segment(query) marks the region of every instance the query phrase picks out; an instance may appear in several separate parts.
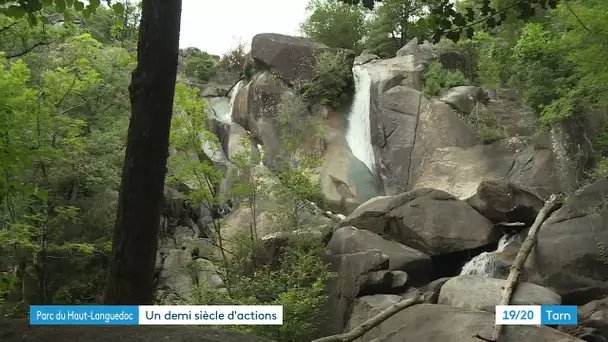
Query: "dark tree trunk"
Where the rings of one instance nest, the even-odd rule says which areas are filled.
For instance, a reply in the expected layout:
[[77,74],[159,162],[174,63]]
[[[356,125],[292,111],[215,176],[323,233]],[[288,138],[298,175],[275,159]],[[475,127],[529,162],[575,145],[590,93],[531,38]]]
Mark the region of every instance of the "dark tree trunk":
[[132,112],[128,133],[125,161],[120,191],[113,246],[113,257],[110,269],[110,277],[105,296],[105,303],[126,305],[151,304],[153,300],[153,285],[165,172],[177,68],[179,34],[182,0],[143,0],[143,5],[138,44],[138,64],[132,75],[132,82],[130,88]]

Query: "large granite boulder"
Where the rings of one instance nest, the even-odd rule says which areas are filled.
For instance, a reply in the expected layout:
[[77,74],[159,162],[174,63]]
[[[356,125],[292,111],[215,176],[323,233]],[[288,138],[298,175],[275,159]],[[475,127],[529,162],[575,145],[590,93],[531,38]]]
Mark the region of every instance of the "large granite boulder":
[[[474,309],[486,311],[491,313],[495,313],[495,306],[499,304],[506,281],[501,279],[497,279],[475,276],[458,276],[450,279],[442,286],[437,303],[456,307]],[[511,305],[561,305],[561,297],[557,294],[539,285],[524,282],[520,282],[517,287],[510,302]]]
[[472,249],[497,242],[500,238],[500,232],[494,229],[492,223],[464,202],[445,192],[433,189],[419,189],[393,196],[381,196],[373,198],[360,206],[351,214],[342,221],[339,226],[353,226],[357,228],[369,230],[378,234],[386,234],[401,243],[431,256]]
[[493,181],[482,181],[479,185],[475,195],[465,201],[487,218],[497,223],[504,222],[521,222],[530,227],[544,204],[543,200],[529,190],[517,185],[504,180],[495,180]]
[[382,250],[389,258],[389,270],[400,270],[408,273],[412,285],[420,285],[428,283],[429,278],[432,274],[432,262],[430,257],[425,254],[397,242],[387,240],[376,234],[368,230],[358,229],[354,227],[343,227],[334,232],[327,246],[330,251],[335,254],[347,254],[361,252],[365,252],[374,249]]
[[[357,341],[392,342],[400,342],[406,340],[432,342],[476,342],[480,340],[474,336],[479,335],[486,338],[490,338],[494,329],[495,318],[493,314],[485,311],[451,307],[446,305],[426,304],[418,304],[405,309],[380,324],[375,334],[367,334]],[[534,341],[539,342],[583,342],[581,340],[546,326],[506,326],[503,330],[501,341],[508,342]]]
[[422,188],[431,187],[445,191],[461,199],[467,199],[476,194],[478,188],[482,180],[506,180],[529,189],[540,198],[547,198],[552,193],[559,191],[560,185],[554,174],[554,161],[552,151],[543,144],[529,144],[529,139],[510,138],[487,145],[479,145],[467,148],[457,147],[449,147],[437,148],[428,155],[424,163],[419,169],[421,175],[411,186],[415,188]]
[[526,281],[546,286],[562,296],[565,304],[581,305],[595,299],[603,298],[608,292],[608,269],[605,255],[608,242],[608,179],[601,179],[583,188],[566,201],[564,205],[547,219],[541,227],[536,245],[527,260],[525,268]]
[[315,75],[316,61],[316,57],[323,52],[338,51],[344,51],[341,49],[332,49],[321,43],[315,42],[306,38],[289,36],[272,33],[262,33],[254,36],[252,40],[251,49],[251,56],[258,65],[275,73],[283,80],[291,84],[296,84],[309,80]]

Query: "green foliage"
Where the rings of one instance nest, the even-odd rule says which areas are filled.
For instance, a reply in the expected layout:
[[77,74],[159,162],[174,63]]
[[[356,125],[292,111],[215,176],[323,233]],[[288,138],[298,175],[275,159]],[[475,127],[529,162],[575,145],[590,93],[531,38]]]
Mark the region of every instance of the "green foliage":
[[[38,14],[44,9],[51,9],[58,13],[65,14],[66,22],[70,17],[71,10],[81,13],[88,18],[101,6],[101,0],[92,0],[85,2],[78,0],[30,0],[26,1],[0,0],[0,14],[17,19],[25,17],[31,25],[36,25],[41,21],[44,23],[48,23],[45,17]],[[106,4],[114,11],[118,14],[123,14],[125,11],[125,4],[117,1],[105,0]]]
[[493,37],[486,33],[479,33],[473,38],[479,45],[477,72],[481,86],[496,88],[505,87],[509,81],[512,61],[512,45],[501,37]]
[[312,80],[302,85],[299,90],[302,99],[310,103],[317,102],[333,108],[337,108],[349,100],[354,90],[354,83],[351,68],[350,53],[343,51],[337,52],[326,52],[319,55],[316,62],[316,73]]
[[325,44],[330,47],[350,49],[358,53],[361,49],[361,43],[362,39],[366,33],[365,20],[366,11],[360,6],[350,6],[338,0],[311,0],[308,6],[308,10],[312,12],[305,21],[301,25],[301,29],[304,34],[314,40]]
[[267,265],[257,268],[254,273],[248,276],[239,276],[233,280],[230,296],[213,291],[204,286],[199,287],[195,293],[194,305],[232,305],[236,304],[257,305],[283,305],[284,322],[282,326],[240,326],[231,328],[252,333],[259,336],[280,341],[293,342],[308,340],[315,336],[317,330],[323,323],[328,318],[324,309],[327,298],[325,291],[325,283],[335,276],[321,259],[322,245],[314,239],[303,239],[301,242],[287,248],[277,261],[280,266],[274,267]]
[[369,23],[369,35],[365,43],[365,48],[371,52],[386,57],[393,57],[396,51],[408,42],[411,38],[415,37],[417,28],[413,26],[414,19],[421,16],[425,7],[425,2],[418,0],[385,0],[376,10],[372,18]]
[[187,77],[191,77],[203,82],[207,82],[210,78],[216,74],[217,68],[217,62],[215,58],[209,54],[202,52],[201,55],[189,58],[185,62],[185,73]]
[[424,82],[425,86],[424,91],[428,96],[436,96],[443,90],[457,86],[470,85],[470,81],[466,79],[466,78],[462,72],[458,70],[445,70],[439,62],[434,62],[429,65],[428,69],[424,75]]
[[[471,39],[477,30],[490,31],[512,22],[513,18],[525,21],[533,18],[548,8],[556,8],[558,0],[523,0],[512,2],[497,0],[463,1],[466,5],[455,2],[435,0],[426,1],[429,15],[419,17],[417,21],[411,24],[412,29],[421,40],[428,38],[437,43],[444,37],[456,42],[464,36]],[[388,0],[340,0],[348,4],[357,4],[362,3],[366,8],[373,9],[376,3],[384,4]]]
[[[111,234],[115,213],[115,203],[123,160],[122,156],[129,117],[128,75],[134,66],[134,57],[123,48],[102,44],[87,33],[87,28],[70,25],[36,25],[0,15],[0,26],[9,28],[0,35],[0,47],[12,60],[0,60],[0,90],[5,95],[0,101],[2,127],[0,133],[0,249],[4,258],[0,263],[0,272],[21,264],[37,271],[30,276],[35,295],[21,291],[23,279],[18,276],[9,298],[11,308],[21,301],[32,303],[91,303],[105,281]],[[57,14],[49,7],[34,15],[51,17]],[[74,12],[66,8],[66,16]]]
[[320,128],[322,123],[321,118],[315,116],[309,112],[304,102],[297,96],[284,97],[279,105],[276,121],[283,147],[284,152],[289,153],[294,153],[302,146],[302,142],[308,140],[312,137],[322,135]]
[[[564,59],[557,41],[553,40],[550,33],[539,24],[529,24],[524,27],[522,36],[513,48],[512,65],[513,74],[510,83],[519,89],[523,89],[524,100],[541,115],[541,119],[546,122],[557,121],[570,115],[574,109],[574,103],[562,104],[570,108],[557,108],[555,100],[558,99],[560,90],[571,86],[572,66]],[[554,103],[554,110],[544,113],[542,109]]]
[[599,259],[605,266],[608,266],[608,251],[605,244],[599,240],[600,239],[595,238],[597,246],[598,251]]
[[374,13],[366,24],[368,32],[364,42],[364,48],[371,53],[375,54],[382,58],[391,58],[395,56],[397,51],[402,47],[399,40],[394,39],[390,33],[391,33],[393,29],[389,21],[386,20],[382,17],[375,13]]

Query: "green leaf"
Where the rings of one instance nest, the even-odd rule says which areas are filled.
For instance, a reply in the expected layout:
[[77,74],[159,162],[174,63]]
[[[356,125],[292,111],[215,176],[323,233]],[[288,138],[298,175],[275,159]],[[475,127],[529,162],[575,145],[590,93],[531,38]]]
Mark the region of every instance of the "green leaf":
[[34,196],[43,201],[47,201],[48,199],[48,193],[45,189],[41,188],[35,188],[33,194]]
[[114,12],[120,15],[124,14],[125,10],[125,8],[123,4],[121,3],[116,3],[112,5],[112,10],[113,8]]
[[101,2],[100,0],[90,0],[89,2],[89,6],[87,7],[90,7],[92,11],[94,11],[100,6]]
[[466,9],[466,16],[468,21],[473,22],[475,18],[475,14],[474,10],[468,7]]
[[53,5],[53,0],[41,0],[42,3],[44,7],[49,7]]
[[56,10],[60,13],[65,13],[66,9],[66,4],[65,0],[55,0],[55,4]]
[[83,2],[77,0],[77,1],[74,2],[74,9],[79,12],[83,10],[85,5],[84,4]]
[[474,29],[472,27],[468,27],[466,30],[466,34],[467,38],[472,39],[474,35]]
[[8,16],[18,19],[18,18],[22,18],[26,13],[25,9],[19,6],[12,5],[10,6],[4,10],[4,13]]

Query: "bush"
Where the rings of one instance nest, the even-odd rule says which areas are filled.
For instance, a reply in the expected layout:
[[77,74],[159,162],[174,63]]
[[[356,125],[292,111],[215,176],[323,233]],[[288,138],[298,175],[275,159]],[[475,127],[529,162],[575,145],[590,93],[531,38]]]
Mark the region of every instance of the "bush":
[[429,65],[428,71],[424,75],[424,82],[425,86],[424,91],[428,96],[436,96],[443,90],[457,86],[470,85],[471,82],[467,79],[461,71],[457,70],[445,70],[440,62],[434,62]]
[[245,44],[240,43],[237,47],[221,56],[221,57],[218,63],[218,66],[228,71],[241,72],[243,71],[247,60],[247,55],[245,51]]
[[321,54],[317,57],[316,68],[316,74],[311,81],[301,85],[299,92],[303,100],[309,102],[318,102],[333,108],[337,108],[342,104],[349,100],[354,90],[354,84],[350,60],[349,52],[343,51],[338,52],[326,52]]
[[200,56],[190,58],[185,61],[185,73],[187,77],[192,77],[204,82],[208,82],[210,78],[216,74],[216,70],[217,66],[216,61],[214,57],[203,52]]
[[463,57],[463,64],[461,67],[465,77],[473,82],[477,81],[478,77],[477,73],[478,63],[478,52],[479,48],[477,40],[467,39],[460,40],[456,43],[447,39],[443,39],[434,47],[435,51],[440,55],[451,52],[457,53]]
[[[328,297],[325,291],[326,282],[335,276],[321,259],[321,254],[324,247],[317,239],[305,239],[295,245],[285,249],[279,259],[279,267],[272,267],[268,265],[259,267],[249,276],[234,276],[230,282],[230,295],[214,291],[203,285],[196,288],[193,295],[192,305],[283,305],[283,326],[236,326],[232,328],[274,340],[288,342],[308,341],[316,337],[317,330],[327,318],[324,308]],[[246,244],[240,244],[234,254],[245,255],[250,246]]]
[[508,83],[511,73],[512,59],[512,44],[501,37],[490,36],[488,33],[482,32],[475,35],[474,40],[478,46],[477,73],[479,83],[484,87],[489,88],[496,88],[505,87]]

